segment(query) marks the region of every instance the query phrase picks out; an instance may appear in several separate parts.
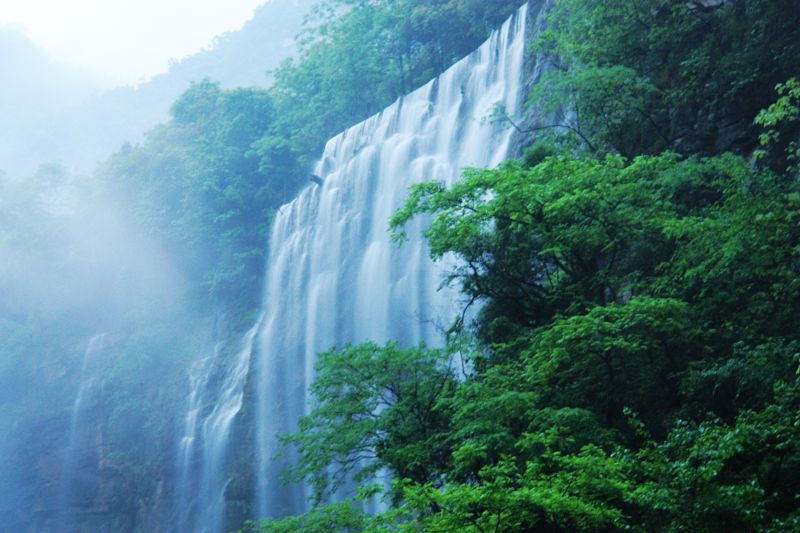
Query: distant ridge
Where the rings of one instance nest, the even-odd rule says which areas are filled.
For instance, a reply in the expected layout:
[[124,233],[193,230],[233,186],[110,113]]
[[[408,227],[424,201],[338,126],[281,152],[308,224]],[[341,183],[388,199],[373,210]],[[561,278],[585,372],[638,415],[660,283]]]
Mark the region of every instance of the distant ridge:
[[[40,51],[37,57],[33,52],[36,48],[21,35],[11,45],[12,33],[0,31],[0,73],[4,80],[25,79],[27,65],[15,59],[21,50],[36,58],[38,91],[28,83],[15,92],[11,88],[0,89],[0,120],[6,127],[0,138],[0,168],[14,175],[30,175],[42,163],[60,161],[68,168],[88,171],[127,141],[139,142],[147,130],[167,119],[170,105],[192,82],[208,78],[219,82],[225,87],[248,86],[266,86],[270,83],[267,73],[295,52],[294,37],[300,31],[304,17],[316,0],[271,0],[257,8],[253,16],[240,30],[227,32],[215,38],[211,47],[173,63],[168,71],[134,87],[128,86],[110,90],[100,95],[89,96],[96,85],[86,81],[82,73],[61,67]],[[29,94],[30,98],[22,103],[18,93]]]

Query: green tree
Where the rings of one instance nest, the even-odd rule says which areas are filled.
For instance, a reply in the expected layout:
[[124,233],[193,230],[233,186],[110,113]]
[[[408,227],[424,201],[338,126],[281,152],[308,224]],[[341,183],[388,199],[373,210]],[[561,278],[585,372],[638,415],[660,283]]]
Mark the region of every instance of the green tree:
[[401,349],[393,343],[383,346],[367,343],[321,354],[316,367],[317,375],[311,389],[315,402],[313,411],[301,420],[299,432],[286,437],[285,442],[298,448],[300,458],[291,471],[293,478],[311,480],[318,501],[352,477],[361,482],[382,468],[388,468],[394,476],[422,483],[434,482],[448,466],[450,450],[447,438],[452,408],[450,401],[457,382],[451,354],[446,351],[420,348]]
[[171,121],[152,130],[142,145],[124,147],[107,162],[101,172],[113,193],[124,197],[144,227],[164,241],[190,273],[199,300],[230,308],[247,310],[257,307],[264,260],[264,244],[274,211],[286,201],[297,188],[301,177],[289,146],[263,141],[274,125],[275,111],[271,97],[265,91],[254,89],[222,90],[218,84],[208,80],[195,84],[173,104]]
[[568,106],[574,110],[574,125],[599,148],[613,150],[630,157],[643,153],[657,153],[666,149],[711,155],[730,150],[746,152],[755,148],[758,140],[752,121],[772,100],[772,88],[800,71],[800,46],[794,35],[800,16],[793,0],[727,0],[716,2],[673,2],[669,0],[599,1],[567,0],[556,2],[549,16],[549,28],[538,42],[539,49],[557,55],[565,64],[565,69],[551,73],[532,93],[532,103],[551,107]]
[[780,170],[786,168],[797,173],[800,156],[800,143],[797,139],[797,129],[800,122],[800,83],[795,77],[775,87],[779,98],[767,108],[761,111],[756,118],[755,122],[765,130],[760,137],[760,143],[763,149],[756,155],[762,157],[768,154],[767,150],[771,151],[771,155]]

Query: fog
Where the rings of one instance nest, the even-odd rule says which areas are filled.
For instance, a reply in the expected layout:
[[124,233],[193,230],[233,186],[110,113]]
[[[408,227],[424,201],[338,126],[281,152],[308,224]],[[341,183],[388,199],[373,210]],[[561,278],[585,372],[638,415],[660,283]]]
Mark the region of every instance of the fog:
[[101,312],[104,318],[120,317],[138,307],[176,301],[180,298],[180,277],[159,244],[141,235],[125,217],[125,211],[120,202],[106,193],[90,177],[69,175],[60,165],[44,166],[32,177],[25,179],[4,178],[2,185],[2,204],[6,220],[3,229],[4,240],[0,245],[0,255],[5,258],[0,274],[3,286],[7,288],[6,299],[16,310],[29,313],[70,311],[90,314]]
[[[104,451],[93,438],[102,430],[118,453],[131,451],[125,431],[146,432],[142,413],[155,408],[153,393],[171,390],[180,382],[180,369],[188,364],[185,358],[208,341],[204,320],[186,299],[185,280],[175,262],[160,243],[131,222],[123,202],[91,176],[71,174],[58,165],[48,165],[29,178],[3,177],[0,183],[0,357],[0,420],[5,428],[14,428],[1,443],[5,458],[0,485],[2,531],[43,530],[57,530],[69,522],[68,516],[54,514],[60,494],[90,494],[106,474],[92,467]],[[120,414],[125,398],[140,398],[136,413]],[[102,349],[89,350],[93,338],[104,336]],[[167,352],[162,347],[175,341],[185,347]],[[67,474],[67,464],[74,464],[74,472]],[[168,410],[157,413],[169,420]]]
[[[207,391],[196,408],[203,411],[213,407],[214,391],[226,358],[241,350],[241,324],[251,321],[251,315],[233,315],[219,302],[204,295],[209,259],[200,242],[185,245],[187,229],[175,228],[146,197],[133,198],[144,186],[132,191],[123,169],[127,155],[147,144],[147,132],[170,120],[169,107],[195,82],[210,78],[224,87],[267,87],[272,82],[268,73],[296,51],[294,40],[310,2],[297,0],[186,1],[48,2],[34,0],[3,5],[0,11],[0,252],[0,428],[0,531],[158,531],[175,522],[175,502],[169,496],[190,388],[190,370],[203,361]],[[189,182],[186,175],[174,175],[171,179]],[[237,391],[225,397],[235,404]],[[180,172],[186,174],[194,167],[189,163]]]
[[[29,176],[43,163],[60,162],[69,169],[89,172],[125,142],[140,142],[145,132],[168,118],[168,111],[172,103],[192,82],[208,78],[221,82],[224,87],[269,86],[269,72],[295,52],[294,38],[312,1],[308,0],[272,0],[260,6],[252,0],[236,2],[189,2],[193,8],[187,9],[184,2],[85,2],[83,16],[60,20],[53,17],[53,11],[33,9],[41,3],[15,2],[10,10],[0,10],[0,119],[4,126],[0,132],[0,170],[16,176]],[[23,26],[30,17],[42,24],[42,32],[54,25],[70,37],[93,38],[90,49],[110,54],[106,66],[93,64],[88,60],[69,62],[59,59],[56,54],[63,46],[52,43],[48,49],[33,38],[35,33]],[[87,11],[89,5],[123,6],[137,15],[117,22],[125,28],[124,32],[97,34],[86,29],[107,24],[103,9],[94,14]],[[115,39],[126,39],[132,56],[148,58],[161,66],[148,69],[115,52],[109,43]],[[162,37],[187,39],[179,50],[159,40],[160,33],[152,28],[153,23],[168,25]],[[129,70],[129,75],[121,78],[108,69],[108,65]],[[63,10],[74,2],[48,2]],[[204,17],[205,24],[196,25],[196,17]],[[152,14],[163,3],[168,9]],[[192,34],[203,28],[202,36]]]
[[155,0],[71,0],[67,2],[56,0],[13,1],[4,3],[0,16],[0,25],[12,24],[22,28],[31,40],[60,62],[98,73],[114,84],[132,84],[166,71],[171,60],[177,60],[190,55],[211,44],[213,37],[225,32],[239,29],[264,0],[171,0],[167,2]]

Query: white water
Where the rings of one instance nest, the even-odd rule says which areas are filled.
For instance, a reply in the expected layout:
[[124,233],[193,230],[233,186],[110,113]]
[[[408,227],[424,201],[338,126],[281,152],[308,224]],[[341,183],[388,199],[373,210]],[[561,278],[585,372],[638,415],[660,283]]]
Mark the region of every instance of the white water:
[[90,445],[91,435],[85,433],[86,428],[82,427],[85,404],[93,386],[96,376],[94,361],[96,354],[105,348],[105,334],[100,334],[92,337],[88,342],[83,357],[78,390],[71,411],[69,429],[66,448],[64,448],[59,486],[58,507],[59,522],[64,524],[81,496],[81,488],[77,482],[77,472],[82,463],[81,458],[87,454],[87,449]]
[[261,324],[260,320],[245,335],[238,351],[220,375],[222,344],[218,342],[212,357],[203,359],[197,362],[190,373],[191,389],[188,408],[184,423],[184,434],[178,445],[178,466],[176,476],[176,489],[177,531],[216,533],[223,531],[225,516],[225,491],[230,480],[226,472],[227,453],[231,438],[232,423],[241,408],[255,340]]
[[184,421],[184,432],[178,443],[176,477],[176,524],[178,532],[188,526],[191,514],[194,499],[192,495],[193,471],[195,456],[195,451],[198,438],[198,422],[203,406],[204,394],[214,361],[218,361],[221,345],[219,341],[214,348],[213,355],[196,361],[189,372],[190,390],[188,401],[188,407]]
[[500,103],[512,117],[520,114],[527,6],[522,9],[475,52],[437,78],[380,113],[329,141],[315,173],[324,179],[324,185],[310,187],[277,214],[271,237],[264,308],[265,320],[260,339],[257,392],[258,516],[278,517],[303,512],[307,508],[303,486],[281,487],[280,472],[290,456],[275,462],[278,434],[296,429],[297,420],[308,410],[307,389],[313,378],[316,354],[334,346],[364,341],[441,344],[440,324],[449,325],[459,305],[459,296],[448,290],[437,291],[441,282],[441,267],[432,263],[421,235],[422,222],[408,228],[409,241],[400,248],[391,242],[387,219],[403,203],[410,185],[431,179],[452,183],[466,167],[494,167],[508,157],[512,134],[509,128],[485,120]]

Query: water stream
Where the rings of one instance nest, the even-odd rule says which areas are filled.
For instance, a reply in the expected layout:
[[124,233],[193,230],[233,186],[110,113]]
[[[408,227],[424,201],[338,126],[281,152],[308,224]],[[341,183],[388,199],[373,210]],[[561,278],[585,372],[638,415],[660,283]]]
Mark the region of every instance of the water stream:
[[78,390],[71,410],[69,428],[66,443],[63,454],[57,506],[59,519],[59,523],[66,524],[74,513],[76,508],[80,506],[82,500],[83,490],[79,473],[83,466],[93,467],[86,462],[93,460],[90,452],[92,435],[89,427],[84,427],[85,408],[93,389],[96,378],[95,366],[97,354],[104,349],[106,334],[99,334],[92,337],[88,342],[82,360]]
[[212,355],[196,362],[190,373],[190,391],[184,425],[184,434],[179,440],[177,454],[176,493],[177,531],[215,533],[223,531],[225,516],[225,491],[231,478],[227,472],[228,451],[231,440],[232,422],[241,409],[256,336],[261,324],[260,319],[244,336],[238,349],[229,360],[222,357],[227,353],[222,343],[217,343]]
[[257,384],[258,513],[262,516],[278,517],[306,511],[306,490],[301,486],[281,487],[280,474],[291,454],[276,462],[277,434],[295,429],[298,418],[309,410],[308,387],[313,379],[316,354],[334,346],[363,341],[442,344],[441,326],[451,324],[460,297],[449,290],[439,290],[443,267],[432,263],[421,235],[422,221],[408,228],[409,239],[401,248],[392,242],[388,229],[388,217],[402,205],[410,185],[429,179],[449,183],[458,178],[465,167],[494,167],[508,157],[513,134],[508,125],[487,121],[496,105],[502,105],[512,117],[520,114],[527,11],[526,5],[479,49],[418,90],[397,100],[392,106],[330,140],[315,172],[324,182],[308,188],[277,214],[271,235],[264,305],[264,324],[260,336]]

